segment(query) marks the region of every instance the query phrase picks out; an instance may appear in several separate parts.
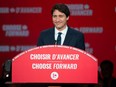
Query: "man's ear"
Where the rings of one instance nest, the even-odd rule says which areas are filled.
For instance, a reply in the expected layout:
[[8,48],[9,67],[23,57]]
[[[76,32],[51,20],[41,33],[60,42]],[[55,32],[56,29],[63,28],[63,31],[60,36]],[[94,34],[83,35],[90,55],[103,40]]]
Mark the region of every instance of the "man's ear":
[[69,15],[67,18],[67,22],[69,19]]

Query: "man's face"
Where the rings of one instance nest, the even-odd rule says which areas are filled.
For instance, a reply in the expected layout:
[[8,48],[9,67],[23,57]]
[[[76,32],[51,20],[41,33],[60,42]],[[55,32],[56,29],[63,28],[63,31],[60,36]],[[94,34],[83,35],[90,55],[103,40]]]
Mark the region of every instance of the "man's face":
[[63,13],[57,10],[56,9],[53,13],[52,17],[53,23],[58,30],[62,30],[66,27],[67,21],[69,18],[70,17],[65,17],[67,16]]

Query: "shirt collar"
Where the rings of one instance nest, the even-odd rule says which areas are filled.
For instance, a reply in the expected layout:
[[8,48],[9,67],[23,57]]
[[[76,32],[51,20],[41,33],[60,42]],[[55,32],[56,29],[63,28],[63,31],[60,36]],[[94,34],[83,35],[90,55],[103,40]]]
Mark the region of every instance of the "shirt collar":
[[58,28],[57,30],[55,26],[55,35],[56,35],[60,32],[64,35],[66,35],[66,34],[68,30],[68,26],[67,25],[65,29],[61,31],[58,31]]

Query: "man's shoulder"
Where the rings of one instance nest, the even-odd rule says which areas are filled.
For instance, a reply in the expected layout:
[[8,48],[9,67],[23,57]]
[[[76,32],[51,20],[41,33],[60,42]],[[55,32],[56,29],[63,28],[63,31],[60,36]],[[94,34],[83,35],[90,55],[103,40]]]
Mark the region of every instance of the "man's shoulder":
[[72,28],[69,27],[69,31],[74,34],[82,34],[83,36],[83,33],[76,29]]

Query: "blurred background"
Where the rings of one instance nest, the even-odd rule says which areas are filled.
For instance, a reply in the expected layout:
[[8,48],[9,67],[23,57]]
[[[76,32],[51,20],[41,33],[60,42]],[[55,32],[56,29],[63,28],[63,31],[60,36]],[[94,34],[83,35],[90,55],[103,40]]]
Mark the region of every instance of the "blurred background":
[[[86,50],[89,53],[95,56],[98,60],[98,64],[99,64],[104,60],[109,60],[113,62],[114,63],[114,67],[116,67],[116,9],[116,5],[115,0],[65,0],[0,0],[0,77],[2,72],[2,67],[6,60],[12,59],[14,57],[23,51],[24,51],[31,48],[36,47],[37,41],[38,38],[41,31],[49,28],[53,27],[51,15],[51,9],[54,4],[59,3],[65,3],[69,7],[71,14],[68,24],[71,27],[80,31],[84,33]],[[115,69],[113,74],[116,78],[116,68]]]

